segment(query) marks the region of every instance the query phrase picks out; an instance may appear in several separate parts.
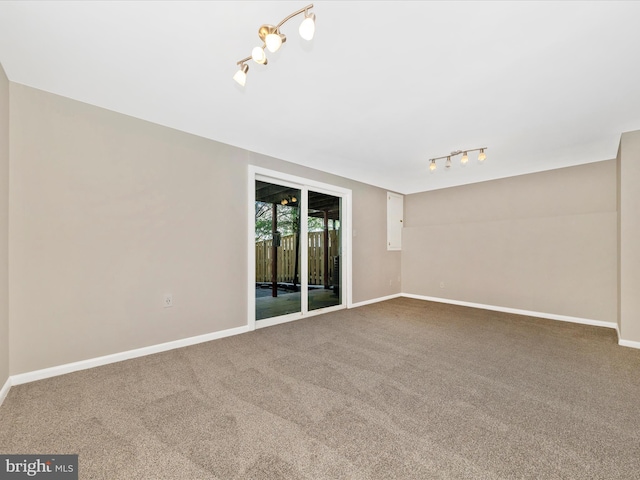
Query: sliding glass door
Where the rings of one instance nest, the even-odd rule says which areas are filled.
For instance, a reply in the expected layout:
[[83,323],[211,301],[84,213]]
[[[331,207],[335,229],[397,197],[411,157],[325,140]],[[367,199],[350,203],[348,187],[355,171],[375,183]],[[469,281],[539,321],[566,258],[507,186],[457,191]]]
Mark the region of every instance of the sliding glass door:
[[301,267],[300,257],[301,197],[300,189],[255,180],[255,248],[256,270],[255,274],[256,288],[256,321],[301,311],[300,271]]
[[255,307],[255,320],[262,322],[278,318],[293,319],[303,316],[309,312],[344,305],[342,252],[343,248],[342,227],[343,221],[341,197],[304,186],[268,178],[256,176],[254,183],[255,191],[254,211]]
[[341,198],[331,195],[309,191],[308,196],[308,234],[308,280],[309,284],[308,293],[308,309],[313,310],[341,304],[340,288],[341,284],[341,271],[340,267],[341,243],[340,229],[341,217]]

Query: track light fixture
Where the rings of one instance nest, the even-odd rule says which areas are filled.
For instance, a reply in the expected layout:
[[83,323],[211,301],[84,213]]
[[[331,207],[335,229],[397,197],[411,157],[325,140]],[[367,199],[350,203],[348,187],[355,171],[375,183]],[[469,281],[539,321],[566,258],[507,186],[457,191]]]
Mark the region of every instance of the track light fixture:
[[284,198],[283,198],[280,203],[281,205],[285,206],[289,204],[296,204],[297,202],[297,198],[294,196],[288,196]]
[[313,3],[289,15],[275,26],[267,24],[261,26],[258,31],[258,35],[263,42],[262,46],[256,46],[252,51],[251,56],[244,58],[236,63],[241,67],[236,73],[233,78],[237,83],[244,87],[245,86],[247,73],[249,68],[246,62],[252,59],[259,64],[265,65],[268,63],[265,51],[265,47],[269,52],[273,53],[279,50],[282,44],[286,42],[286,36],[280,31],[280,27],[290,19],[300,14],[304,13],[304,19],[299,28],[299,32],[302,38],[309,41],[312,40],[315,32],[315,14],[308,11],[313,7]]
[[236,73],[233,78],[236,82],[242,86],[244,86],[246,82],[247,73],[249,68],[247,64],[243,64],[240,69]]
[[313,37],[315,33],[315,21],[316,17],[314,13],[309,13],[308,10],[305,10],[305,18],[301,24],[299,28],[299,33],[303,39],[310,41]]
[[432,173],[437,169],[436,160],[446,159],[445,167],[448,169],[451,167],[452,163],[451,157],[454,157],[458,155],[462,154],[461,163],[464,167],[468,162],[468,152],[479,151],[478,160],[481,164],[486,158],[485,150],[489,149],[486,147],[473,149],[459,150],[454,151],[447,155],[433,158],[429,159],[429,169]]

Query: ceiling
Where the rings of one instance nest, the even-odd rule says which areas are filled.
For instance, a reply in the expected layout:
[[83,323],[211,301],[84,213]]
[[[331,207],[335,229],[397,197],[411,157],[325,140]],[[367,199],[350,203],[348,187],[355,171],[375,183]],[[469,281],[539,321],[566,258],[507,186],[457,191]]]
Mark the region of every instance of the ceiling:
[[[204,137],[407,194],[615,158],[620,133],[640,129],[640,2],[523,2],[315,1],[316,35],[310,43],[298,37],[299,15],[281,28],[289,39],[264,67],[251,61],[245,88],[232,81],[237,61],[247,56],[260,41],[256,32],[263,23],[275,24],[307,3],[303,1],[129,2],[0,1],[0,58],[9,80]],[[478,165],[473,154],[464,169],[457,161],[447,172],[441,160],[435,173],[429,173],[428,160],[455,150],[488,146],[486,162]]]

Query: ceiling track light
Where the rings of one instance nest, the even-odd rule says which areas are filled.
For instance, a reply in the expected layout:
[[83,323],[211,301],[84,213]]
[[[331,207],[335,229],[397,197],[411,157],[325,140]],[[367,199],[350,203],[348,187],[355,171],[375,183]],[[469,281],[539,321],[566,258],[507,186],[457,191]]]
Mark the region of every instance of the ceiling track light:
[[265,51],[265,47],[271,53],[278,51],[282,44],[286,42],[286,36],[280,31],[280,27],[289,20],[296,16],[304,13],[304,19],[299,28],[299,32],[302,38],[306,40],[312,40],[315,32],[315,14],[308,11],[314,6],[311,4],[287,16],[275,26],[268,24],[262,25],[258,31],[258,35],[263,42],[262,46],[257,46],[253,48],[251,55],[237,62],[241,69],[236,72],[233,78],[237,83],[244,87],[245,86],[248,69],[246,62],[253,59],[256,63],[264,65],[268,63]]
[[296,204],[297,202],[297,198],[294,196],[288,196],[284,198],[283,198],[280,203],[281,205],[285,206],[289,204]]
[[236,72],[233,78],[236,82],[242,86],[244,86],[246,82],[247,73],[249,68],[249,66],[245,64],[242,64],[240,69]]
[[485,150],[489,147],[481,147],[472,149],[458,150],[454,151],[447,155],[442,156],[429,159],[430,164],[428,169],[432,172],[436,170],[436,160],[446,159],[445,167],[448,169],[452,166],[452,162],[451,158],[456,156],[462,154],[461,163],[464,167],[468,162],[468,153],[470,152],[479,151],[478,160],[481,164],[486,158]]

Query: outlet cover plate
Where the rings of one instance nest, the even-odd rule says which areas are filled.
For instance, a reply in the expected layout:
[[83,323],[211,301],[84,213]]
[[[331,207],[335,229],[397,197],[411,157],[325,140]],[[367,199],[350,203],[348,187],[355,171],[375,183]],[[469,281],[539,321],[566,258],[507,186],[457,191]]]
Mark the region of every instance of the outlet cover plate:
[[172,294],[166,294],[164,295],[163,306],[165,308],[172,307],[173,305]]

